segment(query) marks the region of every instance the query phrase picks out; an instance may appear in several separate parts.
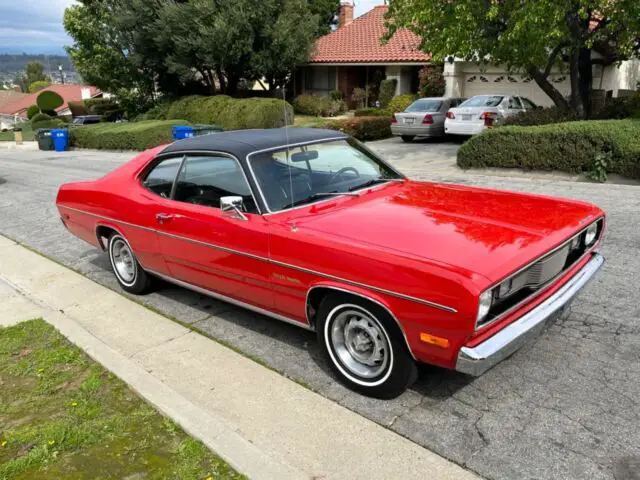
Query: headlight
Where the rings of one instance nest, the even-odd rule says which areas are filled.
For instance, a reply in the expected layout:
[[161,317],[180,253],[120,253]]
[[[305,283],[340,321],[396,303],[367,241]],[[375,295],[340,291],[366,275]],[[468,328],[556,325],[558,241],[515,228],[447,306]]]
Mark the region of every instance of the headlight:
[[598,227],[597,223],[593,224],[587,228],[585,235],[585,245],[588,247],[594,244],[597,238]]
[[490,309],[492,302],[493,298],[493,294],[492,290],[487,290],[480,295],[479,299],[478,316],[477,314],[476,326],[487,315]]

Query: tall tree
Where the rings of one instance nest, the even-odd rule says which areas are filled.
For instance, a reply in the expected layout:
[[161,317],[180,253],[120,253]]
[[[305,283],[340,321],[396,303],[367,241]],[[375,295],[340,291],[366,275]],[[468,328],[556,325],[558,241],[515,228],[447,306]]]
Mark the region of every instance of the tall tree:
[[26,93],[29,93],[29,86],[36,82],[49,82],[51,81],[50,77],[46,74],[44,70],[44,66],[39,61],[33,61],[28,63],[25,67],[25,72],[23,76],[16,79],[16,84],[20,86],[21,90]]
[[317,35],[324,35],[330,32],[337,23],[340,6],[340,0],[310,0],[308,1],[310,12],[318,16],[318,24]]
[[[594,64],[610,65],[638,55],[640,47],[640,3],[636,0],[505,0],[498,1],[462,0],[449,1],[433,0],[391,0],[387,17],[388,37],[401,27],[409,28],[422,38],[421,50],[432,53],[435,60],[443,61],[448,55],[475,62],[505,65],[509,70],[527,73],[558,106],[570,107],[581,115],[587,115],[592,84],[592,68]],[[554,68],[569,72],[572,93],[568,102],[548,78]]]

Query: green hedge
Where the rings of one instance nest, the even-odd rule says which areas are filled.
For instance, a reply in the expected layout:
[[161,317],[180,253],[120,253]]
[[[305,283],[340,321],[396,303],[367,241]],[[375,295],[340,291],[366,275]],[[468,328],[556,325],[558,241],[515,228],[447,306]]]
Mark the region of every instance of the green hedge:
[[381,116],[386,116],[387,118],[390,114],[387,110],[379,108],[361,108],[363,109],[358,109],[354,111],[354,117],[364,117]]
[[116,123],[105,123],[75,127],[70,130],[70,139],[71,145],[77,148],[83,148],[117,150],[143,150],[164,144],[172,142],[172,125],[188,125],[185,120],[150,120],[148,121]]
[[221,126],[226,130],[265,128],[277,128],[285,126],[285,110],[289,125],[293,120],[293,110],[290,104],[282,100],[270,98],[256,98],[236,99],[223,95],[209,97],[195,96],[184,97],[173,102],[158,105],[140,117],[147,120],[183,119],[195,124],[213,124]]
[[373,117],[356,117],[345,119],[332,121],[327,124],[327,128],[341,131],[362,141],[377,140],[391,137],[391,117],[385,117],[375,116]]
[[555,106],[552,107],[535,109],[517,113],[517,114],[506,118],[502,124],[503,125],[533,126],[538,125],[542,125],[572,121],[580,120],[577,114],[568,109]]
[[640,179],[640,120],[601,120],[572,122],[530,127],[508,126],[492,129],[470,139],[458,150],[457,163],[463,169],[477,167],[499,167],[544,170],[557,170],[574,173],[593,171],[596,156],[604,152],[610,152],[606,172],[619,174],[629,178]]
[[337,99],[306,94],[301,94],[293,100],[293,108],[295,113],[306,115],[329,117],[335,116],[346,111],[347,107],[345,103],[342,99]]

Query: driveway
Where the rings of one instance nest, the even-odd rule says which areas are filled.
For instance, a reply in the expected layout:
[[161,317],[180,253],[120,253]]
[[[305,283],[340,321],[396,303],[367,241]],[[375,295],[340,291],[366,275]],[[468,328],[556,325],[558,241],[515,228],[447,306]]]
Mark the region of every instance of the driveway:
[[[550,326],[542,336],[478,379],[431,367],[422,367],[419,379],[412,389],[391,402],[369,399],[350,392],[334,381],[319,353],[313,334],[172,286],[138,299],[170,316],[228,344],[331,399],[490,479],[637,479],[640,463],[640,310],[637,297],[640,268],[640,187],[507,178],[464,173],[451,166],[441,168],[457,146],[446,143],[418,143],[404,147],[392,140],[369,144],[373,149],[385,152],[393,163],[412,177],[563,196],[595,202],[608,212],[608,231],[602,251],[607,258],[603,274],[577,300],[571,313]],[[0,151],[0,232],[50,256],[103,284],[118,289],[105,255],[71,236],[61,225],[54,204],[56,188],[63,182],[97,177],[134,156],[128,153],[71,152],[67,153]],[[407,147],[416,153],[405,154]]]

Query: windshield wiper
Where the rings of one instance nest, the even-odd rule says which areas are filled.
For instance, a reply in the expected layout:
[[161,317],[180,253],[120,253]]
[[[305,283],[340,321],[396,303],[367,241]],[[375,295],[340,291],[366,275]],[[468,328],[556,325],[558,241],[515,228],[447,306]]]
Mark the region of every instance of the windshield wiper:
[[349,191],[359,190],[358,189],[364,188],[389,181],[402,181],[405,179],[401,178],[390,178],[378,177],[380,178],[372,179],[370,180],[361,184],[350,187]]
[[339,196],[343,195],[354,196],[358,196],[358,194],[347,192],[319,192],[311,195],[302,199],[297,200],[281,207],[285,209],[305,204],[310,202],[316,199],[327,196]]

